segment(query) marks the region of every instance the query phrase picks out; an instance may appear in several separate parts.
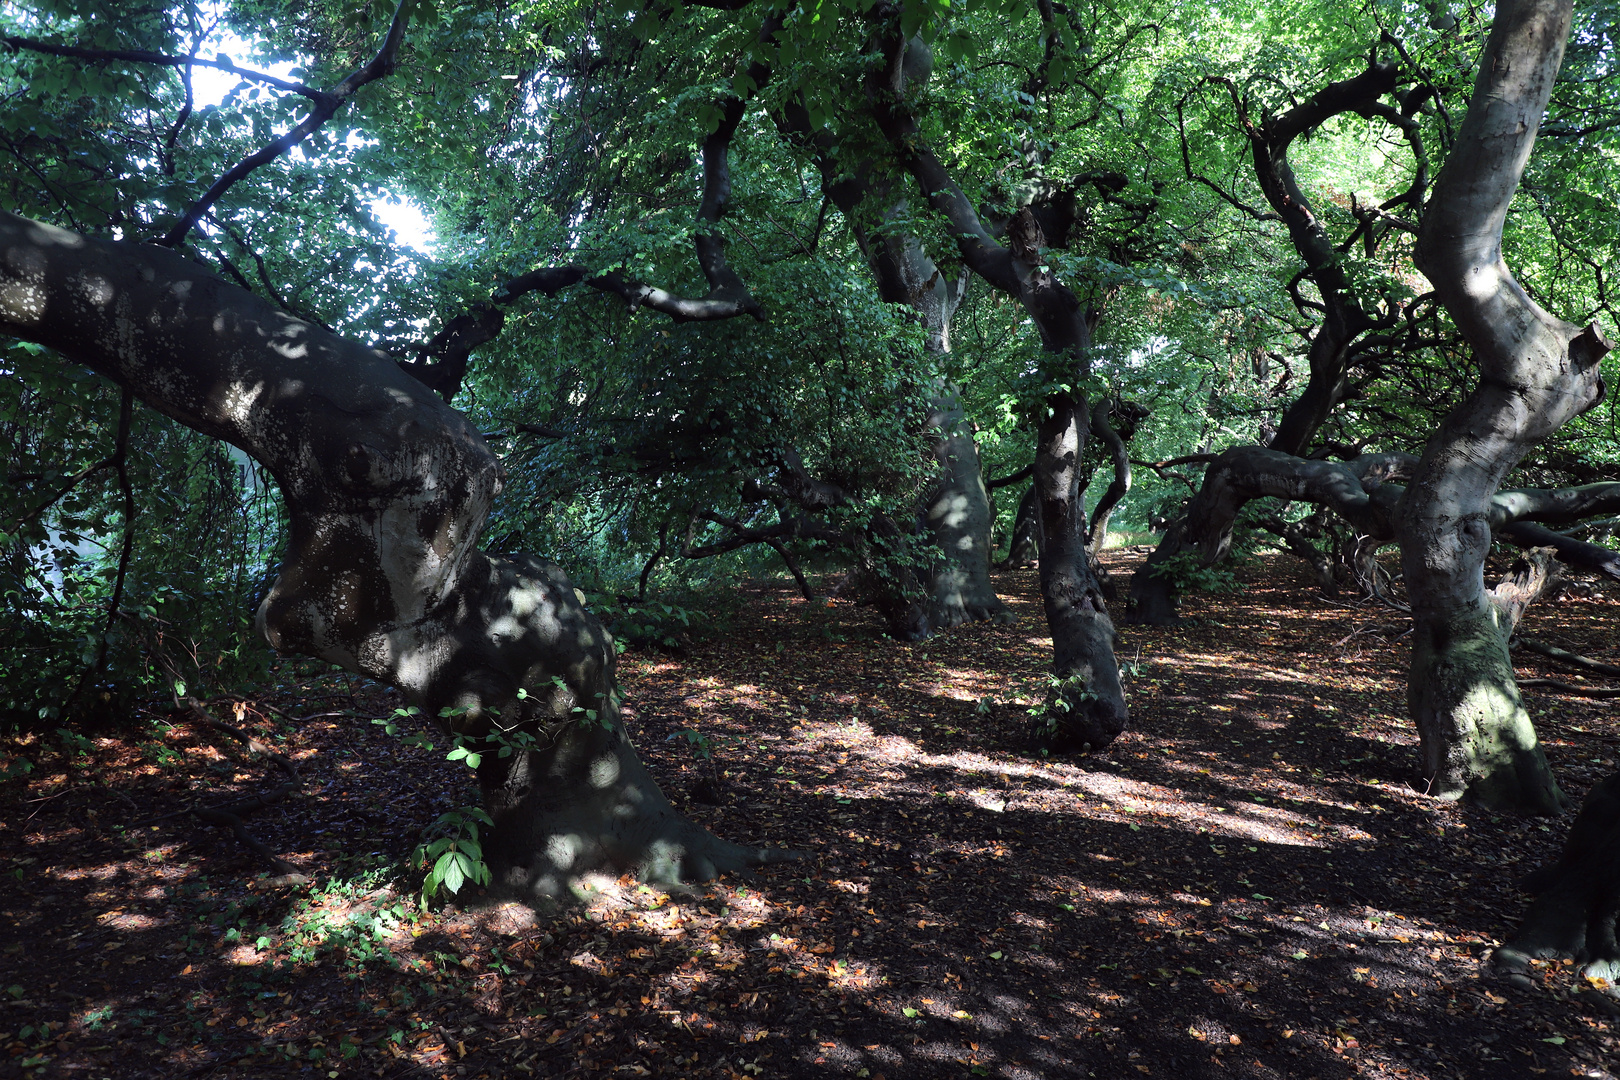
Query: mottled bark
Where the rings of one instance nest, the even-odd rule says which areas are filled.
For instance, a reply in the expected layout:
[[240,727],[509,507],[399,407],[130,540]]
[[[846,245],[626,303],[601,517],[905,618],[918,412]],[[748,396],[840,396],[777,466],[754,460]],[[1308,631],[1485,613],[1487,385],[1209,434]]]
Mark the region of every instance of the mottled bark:
[[880,66],[873,69],[868,82],[876,125],[933,210],[948,221],[964,264],[988,284],[1017,299],[1042,337],[1044,363],[1052,382],[1065,387],[1048,397],[1037,437],[1036,484],[1043,538],[1040,572],[1044,604],[1054,643],[1054,672],[1060,686],[1056,724],[1045,735],[1052,746],[1101,749],[1125,729],[1128,717],[1114,653],[1115,630],[1085,556],[1085,521],[1080,496],[1080,461],[1090,423],[1090,405],[1081,387],[1089,373],[1092,311],[1040,259],[1045,235],[1027,206],[1008,223],[1006,247],[992,236],[978,212],[929,145],[907,103],[907,54],[923,45],[904,41],[897,33],[898,12],[893,15]]
[[1482,570],[1492,537],[1491,508],[1499,483],[1531,447],[1601,399],[1598,365],[1608,346],[1594,326],[1583,330],[1543,310],[1515,281],[1501,252],[1502,227],[1552,90],[1570,28],[1572,8],[1568,0],[1509,0],[1498,5],[1466,116],[1437,181],[1419,233],[1416,260],[1477,357],[1481,382],[1432,437],[1401,504],[1400,533],[1405,581],[1415,623],[1408,703],[1419,730],[1425,776],[1430,793],[1447,798],[1467,797],[1491,808],[1555,814],[1568,804],[1549,769],[1517,688],[1508,651],[1504,614],[1484,588]]
[[[51,347],[70,360],[96,370],[179,422],[245,450],[276,477],[290,518],[287,559],[258,612],[259,630],[277,649],[314,656],[397,687],[433,716],[445,707],[463,710],[457,728],[474,739],[500,727],[534,733],[539,749],[487,764],[482,779],[496,825],[488,840],[502,887],[520,893],[553,893],[566,876],[597,868],[671,879],[757,863],[771,854],[724,843],[680,818],[640,767],[619,723],[612,642],[558,569],[531,557],[488,557],[475,544],[500,481],[500,464],[468,421],[378,351],[304,323],[165,250],[96,240],[0,214],[0,332]],[[595,723],[580,723],[575,709],[596,711]]]
[[949,393],[932,399],[928,428],[933,437],[933,453],[938,466],[938,481],[925,501],[922,513],[924,531],[939,553],[930,558],[927,576],[927,620],[933,631],[973,622],[1007,617],[990,579],[991,516],[977,448],[956,396]]

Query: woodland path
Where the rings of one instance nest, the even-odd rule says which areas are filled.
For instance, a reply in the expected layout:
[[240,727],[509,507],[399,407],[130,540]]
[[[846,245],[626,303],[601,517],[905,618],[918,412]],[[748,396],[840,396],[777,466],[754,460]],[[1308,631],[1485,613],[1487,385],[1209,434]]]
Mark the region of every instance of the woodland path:
[[[280,780],[264,762],[188,719],[76,741],[37,737],[0,743],[0,766],[26,755],[41,767],[0,787],[0,1075],[83,1077],[929,1077],[1269,1078],[1609,1076],[1618,1071],[1614,1021],[1555,966],[1532,993],[1491,980],[1481,961],[1523,913],[1515,880],[1554,856],[1566,823],[1503,818],[1423,799],[1405,786],[1417,765],[1415,737],[1403,720],[1406,618],[1389,609],[1326,601],[1280,556],[1241,566],[1242,593],[1188,598],[1188,627],[1121,629],[1134,728],[1104,756],[1060,762],[1023,750],[1021,706],[1040,700],[1049,650],[1032,572],[997,577],[1016,623],[968,627],[913,646],[882,639],[872,613],[842,601],[813,605],[774,585],[741,589],[727,630],[676,656],[628,653],[622,669],[637,743],[679,806],[729,839],[808,848],[810,860],[676,894],[611,881],[586,905],[539,920],[519,908],[417,915],[387,878],[435,814],[472,798],[462,769],[366,724],[398,703],[351,676],[295,674],[236,717],[299,766],[303,789],[249,821],[255,834],[314,878],[313,885],[277,886],[229,834],[168,810],[229,802]],[[1557,776],[1574,799],[1615,765],[1620,705],[1526,691]],[[1598,589],[1531,608],[1525,633],[1615,662],[1620,596]],[[686,730],[709,739],[712,760],[692,755]],[[1110,555],[1119,576],[1142,555]],[[1521,662],[1520,674],[1566,675]]]

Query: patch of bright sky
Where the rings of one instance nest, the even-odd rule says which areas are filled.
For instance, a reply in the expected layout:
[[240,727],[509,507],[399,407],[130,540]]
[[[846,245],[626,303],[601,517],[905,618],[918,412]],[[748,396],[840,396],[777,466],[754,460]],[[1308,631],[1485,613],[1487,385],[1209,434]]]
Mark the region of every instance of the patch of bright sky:
[[[390,194],[368,200],[369,209],[380,222],[393,231],[398,244],[428,255],[437,240],[427,216],[421,207],[407,197]],[[286,79],[293,79],[292,70],[300,64],[295,59],[266,64],[257,63],[252,58],[258,51],[254,44],[240,38],[227,27],[220,25],[197,55],[211,59],[222,53],[240,66]],[[218,69],[199,66],[193,69],[192,81],[195,108],[221,104],[231,91],[243,82],[240,76]],[[210,17],[217,8],[209,4],[204,10],[205,18]],[[351,132],[350,144],[365,140]]]
[[397,242],[418,252],[429,254],[437,241],[428,218],[420,206],[408,198],[390,196],[371,200],[369,206],[376,218],[393,231]]

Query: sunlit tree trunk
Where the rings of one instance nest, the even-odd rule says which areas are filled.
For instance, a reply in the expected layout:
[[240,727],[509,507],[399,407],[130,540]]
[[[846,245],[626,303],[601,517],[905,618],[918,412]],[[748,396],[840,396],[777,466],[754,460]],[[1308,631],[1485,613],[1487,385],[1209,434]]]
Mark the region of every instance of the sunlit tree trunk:
[[1484,48],[1471,104],[1437,182],[1421,226],[1416,259],[1477,356],[1481,378],[1476,388],[1431,437],[1397,515],[1405,579],[1415,625],[1408,696],[1421,739],[1423,767],[1430,793],[1446,798],[1468,797],[1493,808],[1555,813],[1568,803],[1553,778],[1519,694],[1507,647],[1504,615],[1484,586],[1483,566],[1492,538],[1490,503],[1504,477],[1531,447],[1601,399],[1603,388],[1597,365],[1609,347],[1594,326],[1583,330],[1543,310],[1514,279],[1500,250],[1504,220],[1533,145],[1570,32],[1572,7],[1568,0],[1508,0],[1497,7],[1495,22]]

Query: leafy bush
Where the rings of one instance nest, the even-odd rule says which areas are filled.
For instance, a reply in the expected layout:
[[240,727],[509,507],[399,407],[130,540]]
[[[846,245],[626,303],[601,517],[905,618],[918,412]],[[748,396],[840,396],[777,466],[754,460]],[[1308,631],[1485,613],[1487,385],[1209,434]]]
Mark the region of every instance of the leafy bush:
[[1175,589],[1182,592],[1195,590],[1218,593],[1234,592],[1239,588],[1239,583],[1231,566],[1231,562],[1216,566],[1205,566],[1197,553],[1185,552],[1169,557],[1151,569],[1154,576],[1169,580]]

